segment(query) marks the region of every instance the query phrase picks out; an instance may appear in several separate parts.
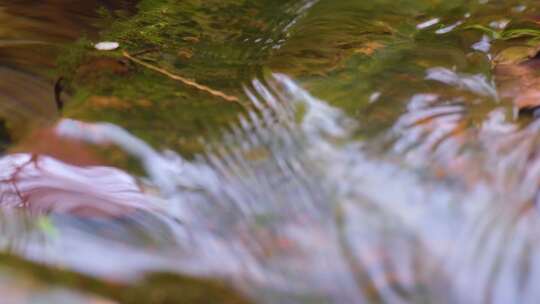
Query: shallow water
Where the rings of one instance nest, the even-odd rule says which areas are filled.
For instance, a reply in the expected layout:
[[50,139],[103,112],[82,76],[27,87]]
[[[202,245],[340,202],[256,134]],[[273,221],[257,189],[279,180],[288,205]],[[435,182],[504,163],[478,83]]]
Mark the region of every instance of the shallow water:
[[[527,40],[492,41],[482,32],[466,27],[472,25],[492,26],[535,27],[539,6],[533,1],[454,1],[383,1],[362,2],[320,1],[284,1],[278,5],[228,2],[214,11],[194,10],[196,21],[228,12],[228,5],[257,12],[236,17],[261,22],[254,32],[236,32],[238,24],[230,24],[231,35],[222,48],[213,48],[223,41],[205,41],[208,50],[194,64],[177,68],[217,88],[238,92],[250,107],[222,135],[202,142],[205,152],[187,158],[167,149],[161,138],[159,150],[134,135],[156,122],[150,112],[145,121],[124,121],[117,118],[133,119],[132,111],[116,117],[105,111],[92,113],[93,123],[65,119],[36,139],[63,147],[50,147],[42,154],[16,148],[0,160],[0,199],[5,208],[0,223],[6,268],[25,269],[22,274],[41,279],[46,271],[63,290],[79,290],[123,303],[243,302],[233,290],[258,303],[536,303],[540,295],[535,287],[540,273],[537,206],[540,169],[538,150],[540,123],[518,114],[512,102],[521,97],[515,81],[533,81],[513,74],[498,74],[496,55],[506,48],[526,45]],[[90,147],[117,146],[102,153],[128,155],[139,167],[105,167],[99,158],[69,157],[57,150],[93,154]],[[78,29],[58,29],[37,22],[38,30],[53,29],[46,43],[72,39],[91,27],[92,21]],[[2,104],[25,105],[29,113],[47,111],[53,121],[56,113],[31,104],[32,94]],[[8,64],[12,78],[21,73],[36,73],[15,56]],[[87,20],[87,15],[63,11],[58,5],[60,20]],[[24,286],[20,290],[46,299],[37,286]],[[85,279],[64,279],[65,271]],[[526,67],[535,67],[535,59],[529,59]],[[192,291],[193,298],[175,290]],[[25,301],[15,293],[13,303]],[[14,25],[13,33],[26,32]],[[230,29],[221,23],[218,32]],[[163,138],[177,135],[163,131]],[[202,298],[200,290],[212,290]],[[24,39],[36,39],[28,32]]]

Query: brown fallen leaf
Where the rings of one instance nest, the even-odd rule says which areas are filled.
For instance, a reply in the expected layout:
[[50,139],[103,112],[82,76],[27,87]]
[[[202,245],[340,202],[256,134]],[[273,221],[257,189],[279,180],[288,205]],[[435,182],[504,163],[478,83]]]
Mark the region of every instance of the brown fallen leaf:
[[138,106],[144,108],[148,108],[152,106],[153,105],[152,101],[151,101],[147,99],[138,99],[140,100],[136,100],[135,103]]
[[192,58],[193,56],[193,52],[190,50],[186,48],[182,48],[177,52],[177,56],[181,59],[184,60],[188,60]]
[[384,46],[383,44],[376,41],[373,41],[365,43],[360,47],[353,52],[363,54],[369,56],[373,54],[376,51]]
[[512,100],[514,105],[519,112],[525,112],[540,107],[540,58],[535,57],[513,63],[496,64],[494,70],[495,79],[498,86],[500,97],[504,99],[508,99]]
[[130,70],[129,62],[122,58],[104,57],[93,57],[87,59],[85,63],[78,67],[77,71],[75,73],[75,78],[80,81],[83,81],[97,78],[104,73],[112,73],[116,75],[126,75]]
[[186,36],[188,37],[184,37],[181,39],[187,42],[196,43],[197,43],[201,40],[197,37],[191,36]]
[[132,106],[130,103],[117,97],[113,96],[91,96],[87,101],[88,104],[93,108],[102,109],[106,108],[120,110],[125,110],[131,108]]

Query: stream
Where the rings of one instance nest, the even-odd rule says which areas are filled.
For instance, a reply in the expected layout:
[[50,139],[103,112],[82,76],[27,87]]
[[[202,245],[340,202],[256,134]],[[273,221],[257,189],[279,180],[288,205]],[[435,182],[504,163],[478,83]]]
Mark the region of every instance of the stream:
[[[536,1],[332,1],[328,0],[194,1],[155,0],[129,1],[79,1],[47,0],[37,4],[30,1],[0,1],[0,18],[5,25],[0,34],[0,303],[16,303],[537,303],[540,293],[535,285],[540,278],[539,199],[540,165],[539,76],[540,6]],[[119,41],[120,50],[96,50],[95,42]]]

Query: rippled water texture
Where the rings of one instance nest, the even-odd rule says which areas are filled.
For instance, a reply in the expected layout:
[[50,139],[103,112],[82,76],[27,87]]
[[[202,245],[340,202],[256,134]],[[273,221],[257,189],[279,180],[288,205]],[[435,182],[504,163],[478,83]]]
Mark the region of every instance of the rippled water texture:
[[[502,29],[510,22],[536,24],[539,5],[531,1],[399,1],[320,1],[294,1],[275,7],[287,14],[286,22],[277,22],[257,33],[269,39],[243,41],[251,57],[256,47],[273,49],[257,60],[250,61],[236,85],[248,107],[218,138],[202,139],[203,153],[187,157],[168,149],[157,149],[124,128],[107,121],[85,122],[64,117],[46,134],[50,140],[88,153],[88,146],[114,148],[113,152],[128,155],[139,165],[138,171],[103,165],[82,165],[67,157],[24,152],[11,152],[0,158],[1,245],[6,273],[30,263],[26,276],[75,275],[84,285],[60,279],[58,291],[43,295],[39,284],[23,286],[38,297],[81,297],[80,302],[91,301],[68,290],[79,290],[126,303],[174,301],[244,303],[228,286],[257,303],[536,303],[540,297],[540,252],[538,203],[540,122],[519,112],[519,100],[532,98],[537,58],[527,58],[523,65],[494,60],[503,50],[526,43],[522,40],[499,41],[467,26],[479,25]],[[175,292],[160,287],[170,284],[186,292],[185,276],[222,282],[197,281],[198,290],[217,290],[202,298],[166,298]],[[104,282],[128,289],[143,281],[144,291],[132,299],[99,286]],[[24,293],[14,293],[12,303],[20,303]],[[238,53],[226,51],[223,56],[237,60]],[[0,267],[0,279],[9,278]],[[171,276],[158,281],[159,274]]]

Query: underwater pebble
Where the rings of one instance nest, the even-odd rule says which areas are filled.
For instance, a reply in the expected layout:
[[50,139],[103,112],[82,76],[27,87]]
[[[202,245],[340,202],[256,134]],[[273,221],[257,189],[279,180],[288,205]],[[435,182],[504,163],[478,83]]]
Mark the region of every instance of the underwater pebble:
[[440,20],[439,18],[435,18],[421,23],[416,26],[418,30],[423,29],[424,29],[432,26],[440,22]]
[[377,91],[378,92],[375,92],[371,94],[369,99],[369,103],[373,103],[377,101],[380,97],[382,93]]
[[457,22],[453,24],[435,31],[435,33],[440,35],[442,34],[446,34],[452,31],[457,27],[461,25],[464,22],[462,21],[457,21]]
[[117,42],[100,42],[94,45],[97,50],[105,51],[108,51],[117,49],[119,47],[119,43]]

